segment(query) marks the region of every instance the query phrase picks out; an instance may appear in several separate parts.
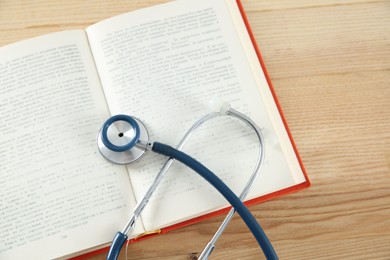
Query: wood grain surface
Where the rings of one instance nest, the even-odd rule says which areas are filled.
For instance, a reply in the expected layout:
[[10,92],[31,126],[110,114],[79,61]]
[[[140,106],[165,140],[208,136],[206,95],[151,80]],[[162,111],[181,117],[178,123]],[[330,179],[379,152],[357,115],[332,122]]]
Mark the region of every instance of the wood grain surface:
[[[390,259],[390,21],[390,1],[348,0],[311,1],[307,0],[291,1],[285,0],[267,1],[243,0],[243,4],[291,130],[313,186],[301,192],[279,198],[250,208],[267,233],[281,259]],[[35,36],[61,30],[82,28],[106,18],[129,11],[165,2],[160,0],[136,1],[111,1],[107,0],[91,1],[66,0],[56,1],[36,0],[30,1],[0,0],[0,46]],[[222,221],[222,216],[134,244],[129,245],[128,259],[194,259]],[[241,220],[236,217],[220,240],[210,259],[263,259],[261,251]],[[106,259],[103,254],[90,259]],[[120,259],[126,259],[124,249]]]

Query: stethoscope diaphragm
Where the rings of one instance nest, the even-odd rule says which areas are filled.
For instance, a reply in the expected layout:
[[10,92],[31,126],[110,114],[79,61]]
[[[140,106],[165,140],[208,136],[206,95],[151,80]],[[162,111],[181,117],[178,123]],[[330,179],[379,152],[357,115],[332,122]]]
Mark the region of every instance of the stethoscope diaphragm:
[[138,160],[146,153],[146,146],[136,145],[140,143],[149,143],[149,134],[144,124],[137,118],[125,115],[115,115],[106,120],[99,132],[97,140],[100,153],[109,161],[118,164],[128,164]]

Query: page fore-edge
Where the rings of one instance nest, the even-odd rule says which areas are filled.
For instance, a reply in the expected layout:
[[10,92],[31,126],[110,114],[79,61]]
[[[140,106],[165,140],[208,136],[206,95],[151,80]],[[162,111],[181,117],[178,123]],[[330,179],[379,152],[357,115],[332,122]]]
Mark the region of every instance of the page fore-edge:
[[[285,128],[303,173],[306,181],[302,183],[262,196],[246,201],[244,205],[249,206],[270,200],[271,199],[292,193],[309,187],[311,184],[299,153],[296,145],[294,141],[283,112],[275,91],[272,84],[263,59],[251,28],[247,19],[245,11],[240,0],[236,0],[242,18],[246,27],[257,56],[271,92]],[[168,232],[177,229],[193,224],[227,213],[231,207],[229,207],[216,211],[185,221],[163,228],[163,229],[145,233],[146,234],[130,240],[130,244]],[[110,247],[106,247],[71,258],[71,259],[76,260],[84,259],[107,252]]]
[[[241,0],[236,0],[237,4],[246,27],[257,56],[264,74],[278,110],[294,151],[300,166],[305,178],[305,182],[273,193],[268,194],[267,196],[275,193],[272,198],[276,196],[285,194],[305,188],[309,187],[311,184],[299,153],[296,145],[289,128],[283,112],[270,78],[268,73],[263,59],[261,55],[260,50],[254,36],[245,13],[244,9],[242,5]],[[298,188],[293,190],[289,192],[288,189],[299,186]]]

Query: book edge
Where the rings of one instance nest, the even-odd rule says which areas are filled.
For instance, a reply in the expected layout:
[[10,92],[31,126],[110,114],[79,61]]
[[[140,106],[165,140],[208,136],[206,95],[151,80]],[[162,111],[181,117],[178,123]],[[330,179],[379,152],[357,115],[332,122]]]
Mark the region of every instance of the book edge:
[[287,133],[295,154],[299,163],[300,167],[305,178],[305,182],[308,182],[308,188],[311,184],[302,160],[297,148],[296,144],[292,136],[292,134],[288,126],[287,121],[285,117],[279,101],[267,70],[259,48],[251,28],[245,13],[241,0],[236,0],[239,9],[244,23],[251,40],[265,77],[270,90],[279,113],[281,117],[282,121]]

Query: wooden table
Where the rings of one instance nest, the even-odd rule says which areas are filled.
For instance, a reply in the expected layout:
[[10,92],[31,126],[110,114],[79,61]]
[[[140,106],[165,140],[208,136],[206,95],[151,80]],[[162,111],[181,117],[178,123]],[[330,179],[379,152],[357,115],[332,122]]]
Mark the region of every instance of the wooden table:
[[[390,259],[390,22],[390,1],[348,0],[310,1],[306,0],[292,1],[283,0],[275,1],[243,0],[243,4],[292,132],[313,186],[307,190],[270,201],[250,208],[263,225],[281,259]],[[91,24],[121,13],[163,2],[159,0],[141,1],[82,1],[72,0],[50,1],[43,0],[27,1],[0,0],[0,46],[35,36],[67,29],[84,28]],[[171,232],[130,246],[128,259],[194,259],[224,217],[220,217]],[[259,259],[260,251],[250,233],[239,218],[235,218],[219,242],[211,259]],[[103,255],[91,259],[105,259]]]

